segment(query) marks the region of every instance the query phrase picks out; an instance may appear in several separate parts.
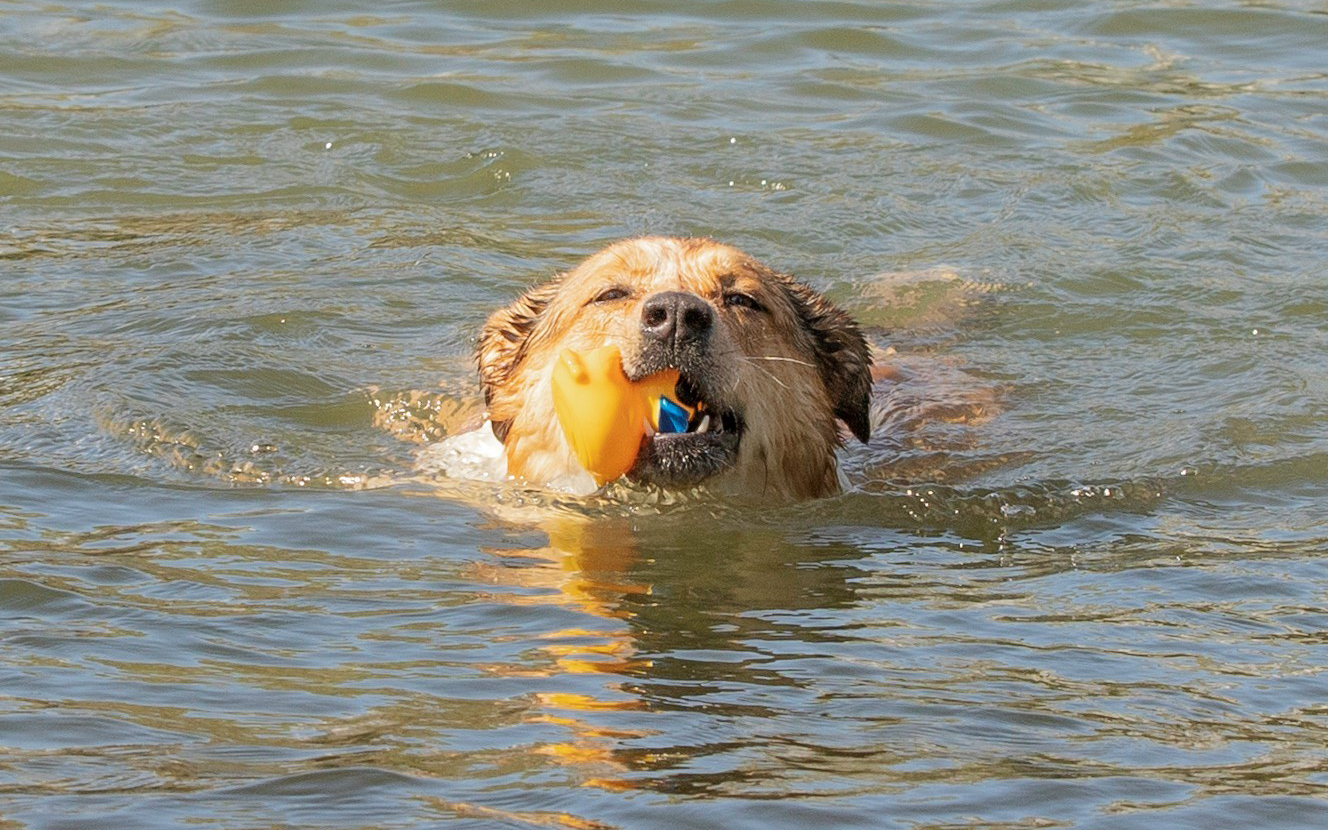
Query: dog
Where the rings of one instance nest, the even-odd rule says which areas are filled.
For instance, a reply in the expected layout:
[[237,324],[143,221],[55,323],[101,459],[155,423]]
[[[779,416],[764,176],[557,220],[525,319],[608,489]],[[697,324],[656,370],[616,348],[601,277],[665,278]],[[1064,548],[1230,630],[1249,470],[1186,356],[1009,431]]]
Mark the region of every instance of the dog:
[[645,237],[614,243],[564,274],[531,289],[489,317],[478,339],[476,358],[487,414],[494,436],[504,445],[508,476],[535,486],[594,491],[593,483],[579,465],[555,415],[551,385],[553,367],[563,349],[586,350],[608,345],[618,346],[625,375],[633,381],[670,368],[681,373],[675,394],[687,406],[700,405],[686,432],[646,434],[627,480],[674,490],[700,486],[741,497],[788,501],[829,496],[842,488],[835,454],[849,433],[864,443],[870,439],[871,349],[854,319],[812,288],[770,268],[736,248],[705,239]]

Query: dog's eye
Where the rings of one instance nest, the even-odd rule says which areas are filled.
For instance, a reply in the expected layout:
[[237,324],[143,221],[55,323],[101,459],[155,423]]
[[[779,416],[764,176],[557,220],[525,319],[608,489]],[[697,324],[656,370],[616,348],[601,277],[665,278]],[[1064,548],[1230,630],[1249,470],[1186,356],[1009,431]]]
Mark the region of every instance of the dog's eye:
[[756,311],[764,311],[765,309],[763,305],[750,295],[737,292],[728,292],[723,295],[723,301],[725,306],[730,307],[738,307]]
[[592,300],[592,303],[602,303],[625,299],[630,296],[628,290],[620,286],[614,286],[603,291]]

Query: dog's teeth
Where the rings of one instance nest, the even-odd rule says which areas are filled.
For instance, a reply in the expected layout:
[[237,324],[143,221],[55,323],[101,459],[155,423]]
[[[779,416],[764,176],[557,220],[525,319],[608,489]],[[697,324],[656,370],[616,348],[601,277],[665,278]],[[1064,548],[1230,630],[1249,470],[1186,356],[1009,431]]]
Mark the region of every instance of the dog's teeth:
[[697,433],[704,433],[708,431],[710,426],[711,418],[709,414],[706,414],[700,422],[695,431]]
[[643,420],[646,437],[653,437],[656,433],[656,429],[651,423],[649,417],[643,417]]

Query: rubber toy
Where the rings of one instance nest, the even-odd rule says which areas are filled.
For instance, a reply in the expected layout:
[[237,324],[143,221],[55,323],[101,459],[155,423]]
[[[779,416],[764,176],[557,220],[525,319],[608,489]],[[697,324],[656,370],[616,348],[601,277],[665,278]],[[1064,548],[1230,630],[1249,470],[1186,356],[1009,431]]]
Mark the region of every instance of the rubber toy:
[[672,399],[679,376],[677,370],[667,370],[633,382],[623,372],[619,349],[614,345],[585,351],[563,350],[553,368],[552,392],[555,411],[568,442],[580,463],[600,485],[623,476],[634,464],[647,428],[662,432],[684,432],[695,410]]

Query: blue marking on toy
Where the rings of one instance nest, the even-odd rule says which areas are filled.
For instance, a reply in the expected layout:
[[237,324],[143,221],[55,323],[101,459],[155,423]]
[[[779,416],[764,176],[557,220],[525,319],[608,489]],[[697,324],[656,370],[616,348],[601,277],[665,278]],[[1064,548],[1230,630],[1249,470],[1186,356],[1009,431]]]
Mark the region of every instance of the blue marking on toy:
[[688,413],[678,404],[661,396],[659,403],[658,431],[662,433],[679,433],[687,431],[688,419]]

